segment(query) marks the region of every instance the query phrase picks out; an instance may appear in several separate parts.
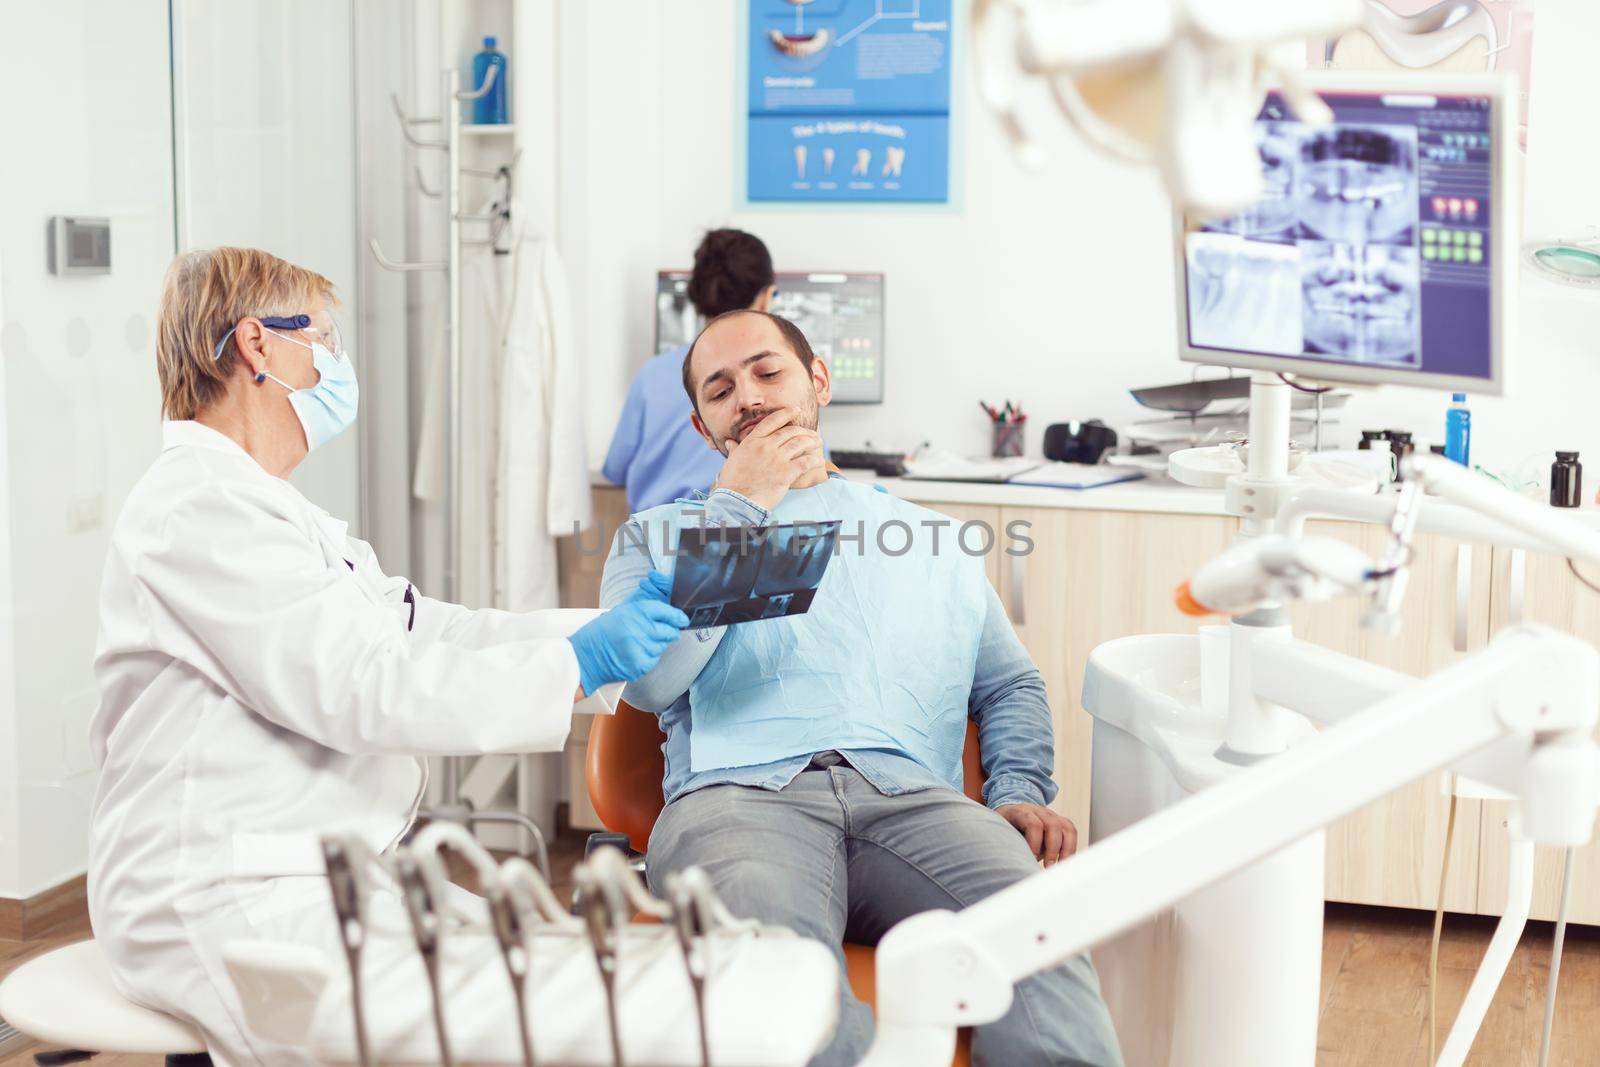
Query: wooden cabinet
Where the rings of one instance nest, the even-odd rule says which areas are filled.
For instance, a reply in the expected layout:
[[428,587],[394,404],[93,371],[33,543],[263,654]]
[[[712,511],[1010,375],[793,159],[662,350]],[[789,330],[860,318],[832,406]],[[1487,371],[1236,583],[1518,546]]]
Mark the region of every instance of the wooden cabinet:
[[[1353,599],[1294,608],[1297,636],[1405,673],[1423,677],[1484,644],[1489,631],[1490,550],[1439,537],[1419,534],[1403,605],[1400,632],[1392,636],[1359,628],[1362,605]],[[1449,807],[1444,774],[1434,774],[1402,788],[1328,828],[1326,898],[1336,901],[1433,910],[1437,902]],[[1477,911],[1479,886],[1477,871],[1482,812],[1479,800],[1458,799],[1445,899],[1449,911]],[[1386,529],[1362,524],[1330,522],[1315,524],[1307,532],[1336,537],[1356,545],[1373,558],[1383,558],[1389,538]]]
[[[1600,595],[1582,585],[1573,575],[1565,559],[1505,548],[1494,549],[1491,615],[1493,629],[1521,622],[1535,622],[1562,629],[1600,646]],[[1509,804],[1485,801],[1477,874],[1479,885],[1478,912],[1497,915],[1505,906],[1508,842],[1506,823]],[[1569,909],[1570,921],[1600,925],[1600,842],[1594,842],[1576,852]],[[1536,851],[1536,875],[1531,910],[1532,918],[1549,920],[1557,917],[1563,850],[1541,846]]]
[[1056,777],[1062,791],[1055,805],[1078,825],[1081,842],[1087,842],[1093,721],[1081,705],[1083,679],[1088,657],[1096,646],[1114,638],[1149,632],[1192,632],[1201,622],[1178,612],[1171,593],[1199,564],[1227,547],[1238,526],[1231,517],[1049,509],[1005,509],[1002,517],[1029,520],[1036,545],[1032,556],[1001,560],[1003,602],[1011,603],[1008,592],[1016,582],[1023,593],[1024,616],[1017,622],[1019,633],[1049,679],[1056,722]]
[[577,535],[562,537],[557,541],[560,601],[562,607],[591,608],[599,606],[599,590],[605,564],[614,536],[629,516],[625,493],[621,488],[597,487],[592,492],[595,526]]
[[957,520],[989,523],[995,531],[994,547],[987,557],[989,576],[1018,635],[1043,675],[1052,711],[1055,740],[1055,778],[1060,790],[1052,806],[1074,821],[1085,844],[1089,825],[1092,721],[1081,702],[1084,669],[1091,650],[1112,638],[1150,632],[1192,632],[1199,621],[1177,612],[1171,593],[1197,566],[1229,545],[1238,526],[1231,517],[934,504],[928,506]]

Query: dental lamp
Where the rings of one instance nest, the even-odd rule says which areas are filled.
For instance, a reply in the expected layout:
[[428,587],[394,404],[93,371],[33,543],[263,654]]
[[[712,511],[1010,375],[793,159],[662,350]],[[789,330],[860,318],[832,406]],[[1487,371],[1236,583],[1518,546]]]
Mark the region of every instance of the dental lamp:
[[1270,81],[1280,86],[1287,104],[1304,122],[1327,122],[1332,113],[1304,84],[1299,67],[1278,62],[1279,49],[1291,49],[1299,61],[1307,38],[1334,36],[1361,23],[1364,7],[1357,0],[973,0],[974,51],[979,85],[1025,165],[1038,166],[1044,154],[1020,116],[1020,91],[1026,79],[1042,81],[1063,116],[1087,142],[1113,157],[1157,167],[1176,206],[1199,217],[1229,215],[1254,203],[1262,189],[1260,158],[1252,128]]

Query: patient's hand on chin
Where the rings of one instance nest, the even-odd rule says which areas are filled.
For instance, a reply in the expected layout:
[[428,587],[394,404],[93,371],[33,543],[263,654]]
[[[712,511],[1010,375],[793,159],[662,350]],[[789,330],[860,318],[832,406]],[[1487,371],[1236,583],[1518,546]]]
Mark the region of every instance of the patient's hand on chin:
[[1018,803],[999,806],[994,810],[1024,836],[1031,851],[1047,868],[1070,856],[1076,851],[1078,834],[1075,825],[1064,816],[1044,806]]
[[716,487],[732,490],[770,511],[799,479],[823,466],[821,438],[816,432],[794,423],[796,412],[792,409],[782,409],[767,416],[738,442],[730,440],[726,443],[726,461],[716,481]]

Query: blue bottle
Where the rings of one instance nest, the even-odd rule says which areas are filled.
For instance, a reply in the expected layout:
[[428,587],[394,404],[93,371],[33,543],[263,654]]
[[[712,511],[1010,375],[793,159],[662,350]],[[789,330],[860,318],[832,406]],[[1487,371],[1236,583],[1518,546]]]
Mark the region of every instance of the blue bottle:
[[1471,427],[1471,419],[1470,412],[1465,405],[1465,393],[1454,393],[1452,397],[1452,406],[1447,413],[1445,456],[1449,459],[1464,466],[1469,466]]
[[488,93],[473,102],[472,123],[478,125],[502,125],[509,122],[507,111],[507,87],[508,73],[506,56],[496,50],[497,38],[490,36],[483,39],[484,49],[474,56],[472,88],[481,86],[491,67],[497,68],[496,78]]

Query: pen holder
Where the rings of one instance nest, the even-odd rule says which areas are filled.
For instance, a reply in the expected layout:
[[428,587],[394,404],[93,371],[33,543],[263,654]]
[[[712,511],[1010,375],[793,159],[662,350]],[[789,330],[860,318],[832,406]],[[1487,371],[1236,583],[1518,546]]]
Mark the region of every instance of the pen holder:
[[993,421],[992,426],[992,458],[1019,457],[1023,455],[1024,433],[1025,419],[1016,421]]

